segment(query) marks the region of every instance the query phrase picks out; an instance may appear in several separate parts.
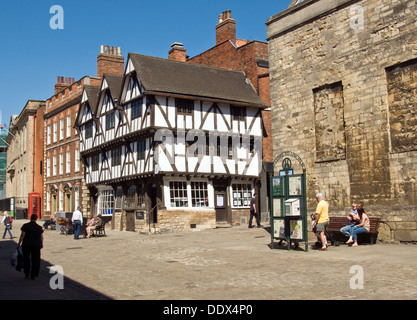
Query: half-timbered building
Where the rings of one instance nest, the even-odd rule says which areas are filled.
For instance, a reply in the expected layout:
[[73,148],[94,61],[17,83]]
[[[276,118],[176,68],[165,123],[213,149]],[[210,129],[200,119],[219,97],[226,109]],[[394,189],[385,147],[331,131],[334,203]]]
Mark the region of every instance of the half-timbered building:
[[232,224],[233,215],[249,215],[249,204],[262,163],[262,109],[266,107],[242,72],[129,53],[123,78],[118,89],[116,79],[104,75],[95,107],[91,105],[92,100],[85,89],[77,121],[80,132],[80,149],[85,168],[86,183],[90,190],[97,214],[112,215],[115,228],[135,230],[141,227],[156,227],[171,231],[193,228],[207,228]]

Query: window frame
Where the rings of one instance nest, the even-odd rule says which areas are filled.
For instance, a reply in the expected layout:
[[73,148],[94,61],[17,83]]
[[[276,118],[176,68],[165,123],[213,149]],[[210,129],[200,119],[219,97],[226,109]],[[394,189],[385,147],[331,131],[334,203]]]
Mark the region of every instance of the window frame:
[[142,112],[143,98],[139,98],[131,102],[131,120],[133,120],[141,117],[142,116]]
[[177,112],[177,114],[190,115],[192,115],[192,113],[194,109],[194,100],[188,99],[179,98],[175,98],[175,104]]
[[116,166],[121,165],[121,161],[122,149],[121,147],[117,147],[111,150],[111,161],[112,167]]

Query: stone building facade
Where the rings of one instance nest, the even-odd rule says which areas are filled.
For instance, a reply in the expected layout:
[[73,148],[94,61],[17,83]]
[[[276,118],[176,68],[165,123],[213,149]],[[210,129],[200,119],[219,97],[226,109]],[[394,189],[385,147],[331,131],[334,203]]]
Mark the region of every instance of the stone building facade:
[[363,201],[369,216],[381,217],[380,239],[402,241],[417,241],[417,119],[416,115],[417,87],[417,1],[379,0],[294,0],[288,9],[270,18],[267,22],[267,34],[269,47],[274,156],[283,151],[293,151],[303,159],[307,167],[307,186],[308,206],[311,211],[315,208],[315,193],[323,191],[331,206],[331,215],[345,215],[353,202]]

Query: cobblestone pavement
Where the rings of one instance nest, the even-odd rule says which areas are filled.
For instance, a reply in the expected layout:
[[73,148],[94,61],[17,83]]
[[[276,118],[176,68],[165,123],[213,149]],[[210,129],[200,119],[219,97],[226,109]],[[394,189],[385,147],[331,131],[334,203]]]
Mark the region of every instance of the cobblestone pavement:
[[[354,248],[344,245],[329,248],[326,252],[311,250],[304,252],[304,244],[299,245],[302,249],[287,251],[286,246],[270,249],[270,235],[266,229],[241,227],[169,234],[147,235],[130,232],[107,230],[107,237],[74,240],[72,235],[60,235],[59,231],[46,230],[40,276],[34,280],[26,280],[23,275],[12,268],[9,261],[20,234],[20,227],[27,220],[15,220],[12,232],[15,238],[0,240],[0,299],[79,299],[190,300],[222,300],[331,299],[367,299],[378,300],[417,299],[417,245],[390,245],[386,244],[364,245]],[[54,273],[49,273],[52,265],[62,266],[64,273],[64,288],[52,290],[50,284]]]

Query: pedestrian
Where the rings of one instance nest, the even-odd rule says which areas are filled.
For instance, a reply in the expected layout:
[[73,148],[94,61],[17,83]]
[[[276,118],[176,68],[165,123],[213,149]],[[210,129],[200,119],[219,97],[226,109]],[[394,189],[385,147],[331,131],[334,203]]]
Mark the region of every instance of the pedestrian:
[[83,221],[83,217],[82,212],[81,213],[82,207],[80,206],[73,212],[72,219],[72,223],[74,226],[74,239],[78,240],[79,238],[80,229]]
[[37,214],[32,214],[30,219],[32,220],[21,227],[21,234],[17,246],[18,250],[22,245],[25,278],[28,279],[30,274],[31,279],[34,280],[34,278],[39,276],[40,268],[41,249],[43,248],[43,228],[37,224]]
[[318,203],[316,208],[316,212],[315,219],[312,227],[316,227],[316,232],[320,237],[321,242],[323,247],[318,250],[322,251],[326,251],[328,246],[327,244],[326,231],[330,221],[328,213],[329,204],[324,200],[324,197],[322,193],[317,193],[316,196],[316,200]]
[[260,223],[260,219],[258,211],[256,207],[256,192],[254,192],[252,197],[250,201],[250,215],[249,224],[249,228],[252,228],[252,223],[253,217],[255,217],[258,229],[259,228],[263,226]]
[[357,239],[357,234],[368,232],[370,229],[370,221],[368,216],[365,212],[365,210],[361,207],[357,209],[360,220],[359,224],[355,225],[351,230],[351,234],[348,241],[345,243],[349,244],[353,242],[352,247],[354,247],[358,246]]
[[3,222],[5,226],[5,230],[3,235],[3,239],[5,239],[6,233],[7,232],[9,233],[10,237],[10,239],[13,239],[13,237],[10,230],[11,230],[11,219],[7,212],[5,212],[2,220],[2,224]]
[[[48,229],[49,224],[50,225],[52,225],[56,224],[56,214],[54,211],[51,216],[50,220],[45,221],[44,225],[43,226],[45,230]],[[52,227],[51,228],[52,230]]]

